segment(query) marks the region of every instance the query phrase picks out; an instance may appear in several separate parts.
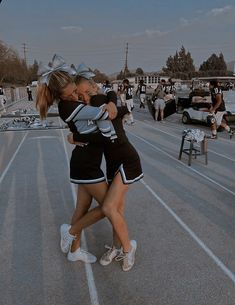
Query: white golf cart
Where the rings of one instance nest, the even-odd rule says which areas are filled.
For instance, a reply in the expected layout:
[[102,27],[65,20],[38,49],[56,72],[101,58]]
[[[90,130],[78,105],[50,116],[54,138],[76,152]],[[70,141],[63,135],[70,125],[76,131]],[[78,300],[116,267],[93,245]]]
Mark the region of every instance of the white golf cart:
[[[235,82],[235,77],[216,77],[212,78],[204,77],[205,78],[200,78],[193,80],[192,92],[190,93],[188,98],[182,98],[181,103],[185,105],[182,114],[182,123],[187,124],[194,122],[200,123],[204,123],[210,126],[212,117],[209,113],[209,109],[211,105],[211,101],[209,89],[208,84],[211,79],[217,79],[224,83],[231,82],[231,81]],[[224,94],[227,113],[224,116],[225,120],[230,123],[235,123],[235,91],[230,91],[231,93],[228,101],[225,96],[229,96],[229,92],[225,91]]]

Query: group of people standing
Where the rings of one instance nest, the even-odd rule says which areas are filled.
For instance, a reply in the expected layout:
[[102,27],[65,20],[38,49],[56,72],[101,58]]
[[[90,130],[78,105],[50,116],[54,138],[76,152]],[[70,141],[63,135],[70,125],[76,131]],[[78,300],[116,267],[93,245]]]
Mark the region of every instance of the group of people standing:
[[[114,260],[122,261],[122,271],[128,271],[134,266],[137,242],[129,237],[128,228],[124,213],[125,196],[130,184],[141,179],[143,175],[139,155],[126,136],[122,123],[123,117],[130,112],[127,106],[116,107],[117,97],[114,91],[108,89],[107,94],[100,94],[97,85],[92,79],[93,73],[84,65],[75,69],[68,66],[60,56],[55,55],[50,65],[43,68],[40,72],[41,77],[37,92],[36,106],[39,110],[41,118],[45,118],[49,108],[54,102],[58,102],[59,115],[68,125],[71,132],[68,136],[68,140],[74,147],[70,161],[70,181],[78,185],[76,208],[69,223],[60,225],[60,245],[62,252],[67,254],[67,259],[71,261],[80,260],[86,262],[93,263],[97,260],[94,255],[84,250],[81,245],[81,231],[106,216],[112,225],[113,235],[113,242],[99,260],[101,265],[106,266]],[[101,163],[103,154],[106,161],[106,176],[101,167]],[[98,206],[90,209],[93,198],[98,202]]]

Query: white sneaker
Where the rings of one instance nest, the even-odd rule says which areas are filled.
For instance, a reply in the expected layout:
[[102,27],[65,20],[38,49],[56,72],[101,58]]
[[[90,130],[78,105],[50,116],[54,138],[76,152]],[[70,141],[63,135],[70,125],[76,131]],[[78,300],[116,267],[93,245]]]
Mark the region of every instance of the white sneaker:
[[71,225],[66,224],[62,224],[60,228],[61,239],[60,242],[60,246],[63,253],[68,253],[70,249],[72,243],[76,238],[76,236],[70,234],[69,231],[71,227]]
[[130,240],[131,248],[129,252],[127,253],[123,253],[125,252],[119,253],[121,254],[116,257],[117,262],[118,261],[123,260],[123,262],[122,267],[123,271],[128,271],[133,267],[135,260],[135,254],[137,247],[137,242],[134,240]]
[[70,261],[75,261],[79,260],[84,262],[87,263],[95,263],[97,259],[94,255],[84,250],[79,247],[76,251],[72,252],[70,250],[67,256],[67,259]]
[[110,264],[115,257],[117,256],[120,251],[120,249],[118,249],[114,246],[110,247],[106,245],[105,244],[105,248],[109,250],[105,252],[102,256],[99,261],[102,266],[106,266]]

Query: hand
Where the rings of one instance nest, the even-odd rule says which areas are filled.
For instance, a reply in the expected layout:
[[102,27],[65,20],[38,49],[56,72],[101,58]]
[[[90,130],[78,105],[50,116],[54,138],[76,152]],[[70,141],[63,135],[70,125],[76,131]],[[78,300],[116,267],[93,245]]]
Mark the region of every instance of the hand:
[[67,135],[67,140],[70,144],[74,145],[75,143],[73,137],[73,133],[71,133]]
[[73,133],[71,133],[67,135],[67,139],[70,144],[75,145],[82,147],[86,146],[88,143],[78,142],[74,141],[73,137]]
[[115,118],[116,118],[117,114],[117,109],[116,105],[112,102],[110,102],[104,106],[103,109],[107,111],[109,116],[109,119],[112,120]]
[[112,120],[116,118],[117,114],[117,109],[116,105],[112,102],[110,102],[107,104],[108,108],[107,110],[109,115],[110,120]]
[[214,110],[212,106],[209,110],[210,113],[213,114],[214,114]]

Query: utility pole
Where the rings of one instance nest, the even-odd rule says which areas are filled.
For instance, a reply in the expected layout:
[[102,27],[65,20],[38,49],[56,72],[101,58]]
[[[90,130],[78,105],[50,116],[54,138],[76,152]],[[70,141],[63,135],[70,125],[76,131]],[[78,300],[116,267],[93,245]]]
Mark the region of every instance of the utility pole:
[[126,77],[126,76],[129,72],[127,61],[128,61],[128,42],[126,45],[126,53],[125,60],[124,73],[124,77]]
[[24,57],[25,64],[27,65],[26,56],[26,43],[22,43],[23,47]]

